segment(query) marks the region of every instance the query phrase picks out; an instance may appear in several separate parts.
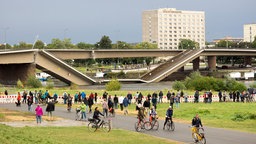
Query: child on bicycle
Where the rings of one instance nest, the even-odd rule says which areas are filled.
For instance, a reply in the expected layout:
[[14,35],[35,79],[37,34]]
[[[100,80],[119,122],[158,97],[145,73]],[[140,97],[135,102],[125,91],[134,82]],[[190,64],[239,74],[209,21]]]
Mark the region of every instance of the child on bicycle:
[[150,123],[151,122],[157,118],[157,114],[156,110],[154,106],[152,106],[152,108],[150,110],[149,114],[150,118],[149,116]]
[[165,126],[168,120],[171,120],[171,123],[173,123],[172,119],[173,111],[172,106],[169,106],[169,107],[166,112],[166,116],[163,129],[165,129]]

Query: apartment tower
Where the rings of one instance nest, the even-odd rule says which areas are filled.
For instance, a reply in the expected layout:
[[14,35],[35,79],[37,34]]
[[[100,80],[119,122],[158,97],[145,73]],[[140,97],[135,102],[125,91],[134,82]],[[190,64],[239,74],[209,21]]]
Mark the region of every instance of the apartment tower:
[[160,49],[178,49],[178,46],[181,39],[189,39],[198,42],[200,48],[205,48],[205,15],[203,11],[187,11],[177,10],[174,8],[162,8],[160,9],[143,11],[142,16],[142,40],[145,42],[156,43]]
[[256,37],[256,24],[245,24],[244,27],[244,42],[253,42],[254,40],[255,35]]

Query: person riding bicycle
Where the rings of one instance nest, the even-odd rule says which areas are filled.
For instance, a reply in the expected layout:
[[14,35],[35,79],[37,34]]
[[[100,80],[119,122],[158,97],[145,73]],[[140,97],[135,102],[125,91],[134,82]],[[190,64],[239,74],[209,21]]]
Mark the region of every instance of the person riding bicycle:
[[192,120],[192,126],[194,126],[198,129],[201,125],[202,129],[203,127],[201,120],[202,119],[200,119],[198,114],[196,114],[196,115]]
[[100,124],[98,123],[102,120],[98,117],[100,117],[100,115],[105,116],[98,110],[98,106],[97,108],[96,106],[93,114],[93,119],[95,119],[97,124]]
[[171,125],[173,123],[172,119],[173,111],[172,106],[169,106],[169,107],[166,112],[166,116],[163,129],[165,129],[165,126],[168,120],[171,120]]
[[[193,125],[196,129],[192,132],[195,133],[193,132],[198,133],[199,133],[199,131],[200,125],[203,130],[203,126],[201,120],[202,119],[200,119],[198,114],[196,114],[196,115],[192,120],[192,127]],[[195,140],[198,141],[196,136],[195,135]]]
[[138,107],[138,116],[137,114],[139,121],[143,121],[145,117],[145,113],[144,110],[145,110],[143,106],[141,105],[143,104],[139,104],[137,105]]
[[150,118],[150,122],[151,122],[157,118],[157,114],[156,110],[154,106],[152,106],[152,108],[150,110],[149,114]]

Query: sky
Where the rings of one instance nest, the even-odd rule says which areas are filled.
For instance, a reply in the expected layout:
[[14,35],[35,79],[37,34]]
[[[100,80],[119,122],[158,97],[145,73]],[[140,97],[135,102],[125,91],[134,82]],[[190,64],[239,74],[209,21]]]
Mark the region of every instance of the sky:
[[142,42],[142,12],[146,10],[150,10],[162,8],[175,8],[178,10],[201,11],[205,12],[206,41],[210,42],[210,41],[228,36],[243,38],[243,24],[256,23],[256,0],[0,0],[0,43],[18,44],[19,42],[23,41],[27,43],[33,43],[37,39],[41,40],[46,43],[50,43],[53,38],[63,39],[64,38],[70,38],[73,44],[83,42],[93,44],[99,42],[103,35],[109,36],[113,44],[117,41],[124,41],[130,43]]

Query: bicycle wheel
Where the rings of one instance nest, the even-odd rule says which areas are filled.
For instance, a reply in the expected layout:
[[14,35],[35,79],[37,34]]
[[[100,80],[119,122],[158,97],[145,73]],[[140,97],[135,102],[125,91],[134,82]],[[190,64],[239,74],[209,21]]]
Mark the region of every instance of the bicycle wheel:
[[171,125],[172,124],[168,121],[166,125],[167,130],[170,130]]
[[150,122],[148,121],[147,120],[144,124],[144,128],[147,130],[151,130],[152,128],[152,126]]
[[95,123],[91,123],[91,121],[88,125],[88,127],[89,131],[94,132],[97,130],[97,125],[96,127]]
[[201,139],[200,142],[202,144],[206,144],[206,138],[205,137]]
[[194,143],[195,143],[199,142],[197,140],[197,134],[196,133],[192,133],[192,138]]
[[105,121],[102,125],[102,128],[104,132],[109,132],[111,130],[110,123],[106,122]]
[[156,120],[157,121],[153,122],[154,124],[152,128],[152,129],[157,130],[159,129],[159,122]]
[[140,132],[142,127],[141,123],[136,122],[135,125],[135,130],[138,132]]
[[175,129],[175,125],[173,121],[171,124],[171,130],[174,131]]

